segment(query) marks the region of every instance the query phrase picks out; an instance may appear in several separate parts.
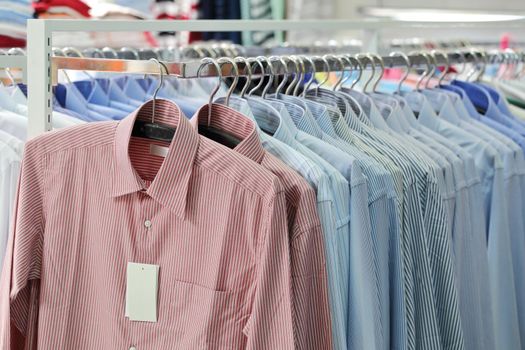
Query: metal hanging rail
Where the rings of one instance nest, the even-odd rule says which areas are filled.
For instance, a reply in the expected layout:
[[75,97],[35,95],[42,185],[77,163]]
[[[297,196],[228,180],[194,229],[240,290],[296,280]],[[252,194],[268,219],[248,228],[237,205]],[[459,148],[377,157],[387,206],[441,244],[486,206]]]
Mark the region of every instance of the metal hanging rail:
[[[155,75],[160,74],[158,64],[152,61],[142,60],[126,60],[68,57],[52,57],[52,85],[56,85],[58,70],[76,70],[102,72],[119,72]],[[218,73],[214,65],[202,63],[198,60],[184,62],[163,62],[170,75],[180,78],[217,77]],[[480,61],[480,56],[476,57],[470,52],[456,53],[447,54],[448,62],[442,54],[434,57],[437,64],[474,63]],[[341,70],[341,65],[329,56],[326,62],[320,58],[312,57],[316,72],[332,72]],[[399,56],[388,56],[380,58],[386,68],[401,67],[407,67],[405,59]],[[428,65],[428,60],[422,55],[409,55],[408,59],[413,67]],[[230,63],[221,64],[221,77],[233,77],[233,70]],[[286,73],[285,68],[280,64],[276,64],[273,68],[275,75],[282,75]],[[237,63],[240,76],[247,76],[244,63]],[[364,56],[361,60],[368,68],[372,62]],[[486,54],[485,60],[491,60],[495,58],[495,54]],[[380,63],[377,59],[373,62],[375,67],[380,67]]]
[[[464,22],[402,22],[387,20],[361,20],[357,21],[341,20],[303,20],[299,21],[287,20],[276,21],[272,20],[222,20],[174,21],[152,20],[137,21],[121,20],[52,20],[34,19],[28,21],[27,55],[29,64],[27,70],[29,95],[28,104],[29,115],[28,132],[29,138],[51,130],[52,106],[52,81],[53,75],[52,60],[52,37],[55,32],[103,32],[170,31],[192,31],[196,32],[211,31],[217,32],[246,31],[257,31],[270,29],[278,31],[309,30],[319,29],[337,31],[359,30],[363,32],[364,51],[378,52],[380,33],[384,29],[403,28],[456,28],[460,29],[471,28],[502,28],[506,29],[519,28],[525,28],[525,20],[462,23]],[[191,75],[189,68],[185,68],[186,76]],[[151,64],[147,70],[154,74]],[[137,66],[125,63],[128,68]],[[172,72],[177,72],[176,67],[171,67]]]

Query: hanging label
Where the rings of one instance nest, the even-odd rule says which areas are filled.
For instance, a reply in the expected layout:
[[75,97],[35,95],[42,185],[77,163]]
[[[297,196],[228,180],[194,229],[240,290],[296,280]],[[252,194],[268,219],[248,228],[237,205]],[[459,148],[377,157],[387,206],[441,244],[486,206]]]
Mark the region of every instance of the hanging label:
[[128,262],[127,269],[126,303],[125,306],[125,316],[134,321],[157,322],[157,307],[158,281],[159,265],[143,264]]
[[159,146],[154,144],[150,144],[150,154],[162,157],[166,157],[168,153],[169,148],[167,147]]

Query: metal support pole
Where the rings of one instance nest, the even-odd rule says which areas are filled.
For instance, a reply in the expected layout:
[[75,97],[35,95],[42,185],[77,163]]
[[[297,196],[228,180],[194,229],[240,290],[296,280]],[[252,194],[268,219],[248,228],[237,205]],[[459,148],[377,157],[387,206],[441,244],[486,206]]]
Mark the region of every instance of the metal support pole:
[[46,21],[35,21],[29,20],[27,30],[28,36],[27,59],[28,103],[28,139],[51,130],[52,99],[51,72],[51,34],[46,24]]

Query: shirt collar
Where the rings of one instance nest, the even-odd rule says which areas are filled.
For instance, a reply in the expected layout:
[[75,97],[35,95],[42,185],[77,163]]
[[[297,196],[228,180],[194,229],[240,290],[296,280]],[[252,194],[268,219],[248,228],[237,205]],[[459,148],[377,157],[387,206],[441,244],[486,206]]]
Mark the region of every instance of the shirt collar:
[[[242,155],[259,163],[264,159],[265,152],[259,139],[254,122],[240,112],[221,104],[214,103],[211,107],[212,114],[210,120],[210,126],[228,133],[242,141],[233,150]],[[196,128],[200,125],[206,125],[208,121],[209,104],[205,104],[196,112],[195,116],[191,119],[190,123]]]
[[450,82],[456,86],[460,87],[464,91],[475,106],[485,110],[484,115],[496,120],[500,120],[500,113],[495,102],[487,91],[478,85],[472,83],[456,80]]
[[[148,195],[169,209],[180,218],[184,218],[188,193],[188,188],[193,168],[193,164],[199,145],[199,136],[192,127],[177,105],[166,100],[157,99],[155,107],[155,119],[157,123],[177,128],[175,134],[170,144],[165,158],[158,172],[153,181],[146,191]],[[129,116],[117,124],[114,142],[114,152],[116,159],[116,167],[112,177],[111,197],[117,197],[140,191],[145,189],[144,182],[133,167],[128,153],[132,130],[136,120],[151,120],[153,101],[148,101]]]

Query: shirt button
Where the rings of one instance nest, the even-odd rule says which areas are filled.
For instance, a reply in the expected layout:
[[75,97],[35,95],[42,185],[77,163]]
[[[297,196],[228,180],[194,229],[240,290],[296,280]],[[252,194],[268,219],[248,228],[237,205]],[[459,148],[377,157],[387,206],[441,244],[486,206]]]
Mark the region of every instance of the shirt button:
[[152,225],[152,222],[150,220],[146,220],[144,223],[144,226],[149,229]]

